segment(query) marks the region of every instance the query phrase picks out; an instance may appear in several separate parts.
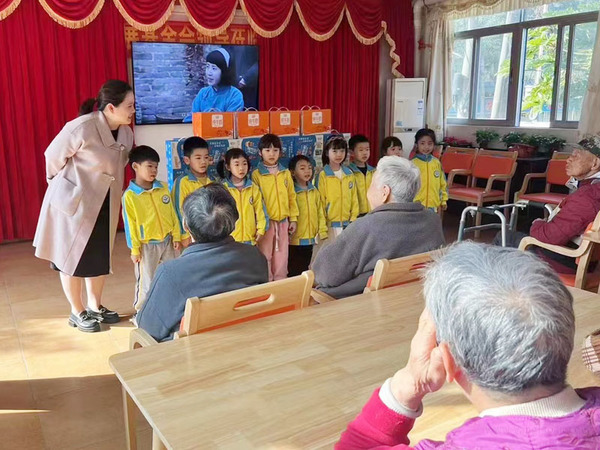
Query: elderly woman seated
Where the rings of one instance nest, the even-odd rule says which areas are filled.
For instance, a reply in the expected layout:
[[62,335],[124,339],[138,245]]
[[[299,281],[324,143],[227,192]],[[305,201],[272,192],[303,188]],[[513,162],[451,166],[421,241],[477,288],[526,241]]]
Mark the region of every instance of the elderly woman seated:
[[396,448],[409,448],[408,434],[423,408],[421,401],[427,394],[441,389],[445,382],[456,382],[480,414],[448,434],[445,443],[426,440],[417,444],[414,448],[499,448],[522,449],[555,448],[600,448],[600,387],[575,390],[566,383],[567,366],[573,349],[575,322],[571,294],[556,276],[553,270],[534,255],[516,250],[465,242],[454,246],[427,270],[424,292],[427,304],[412,342],[408,363],[375,392],[359,416],[350,424],[337,445],[337,449]]
[[331,244],[325,247],[317,254],[313,267],[318,288],[332,297],[341,298],[361,293],[364,289],[379,259],[391,259],[425,252],[438,248],[444,244],[444,238],[441,221],[438,215],[413,201],[420,187],[420,171],[412,162],[397,156],[386,156],[380,160],[367,195],[372,211],[352,224]]

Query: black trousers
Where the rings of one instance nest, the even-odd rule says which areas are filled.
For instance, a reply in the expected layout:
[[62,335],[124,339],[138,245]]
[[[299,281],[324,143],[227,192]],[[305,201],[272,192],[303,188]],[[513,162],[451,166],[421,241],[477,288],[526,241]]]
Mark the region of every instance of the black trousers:
[[313,249],[313,245],[305,245],[301,246],[297,245],[289,245],[288,266],[288,276],[290,277],[299,275],[303,272],[309,269],[309,267],[312,257]]

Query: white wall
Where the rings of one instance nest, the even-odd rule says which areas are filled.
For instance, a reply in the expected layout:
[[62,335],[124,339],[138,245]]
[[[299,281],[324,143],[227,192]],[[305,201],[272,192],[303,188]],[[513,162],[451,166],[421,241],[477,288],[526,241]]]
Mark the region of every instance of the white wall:
[[148,145],[155,149],[159,154],[161,159],[158,171],[158,179],[165,182],[167,181],[167,174],[165,141],[170,139],[193,136],[191,123],[185,124],[146,125],[139,125],[135,126],[134,131],[135,141],[136,145]]
[[[465,125],[448,125],[447,127],[446,136],[450,136],[471,141],[476,146],[475,131],[479,129],[492,129],[499,133],[501,138],[505,134],[514,131],[529,134],[551,135],[565,139],[569,143],[573,143],[577,142],[578,133],[576,129],[546,128],[528,128],[506,127],[489,127]],[[503,143],[492,143],[489,147],[498,148],[503,148]]]

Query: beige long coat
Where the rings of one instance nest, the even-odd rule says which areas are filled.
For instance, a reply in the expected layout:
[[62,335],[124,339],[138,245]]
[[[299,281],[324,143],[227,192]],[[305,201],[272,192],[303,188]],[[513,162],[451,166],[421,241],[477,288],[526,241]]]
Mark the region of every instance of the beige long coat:
[[93,229],[100,210],[107,193],[110,188],[110,255],[112,253],[119,216],[124,173],[129,151],[133,144],[133,133],[130,127],[124,125],[119,128],[117,142],[113,136],[103,112],[92,112],[67,123],[45,151],[46,171],[49,185],[44,198],[33,244],[36,248],[35,255],[39,258],[51,261],[66,274],[73,275]]

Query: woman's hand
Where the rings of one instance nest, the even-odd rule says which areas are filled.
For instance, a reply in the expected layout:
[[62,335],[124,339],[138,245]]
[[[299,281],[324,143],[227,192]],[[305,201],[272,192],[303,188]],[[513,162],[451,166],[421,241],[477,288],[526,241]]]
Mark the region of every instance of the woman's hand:
[[131,259],[134,264],[136,264],[140,262],[141,260],[141,255],[131,255]]
[[394,396],[401,404],[410,409],[417,410],[423,397],[428,393],[438,391],[444,384],[447,376],[440,349],[437,345],[435,326],[426,307],[420,317],[418,329],[411,342],[410,356],[406,366],[395,374],[391,382],[391,389]]

